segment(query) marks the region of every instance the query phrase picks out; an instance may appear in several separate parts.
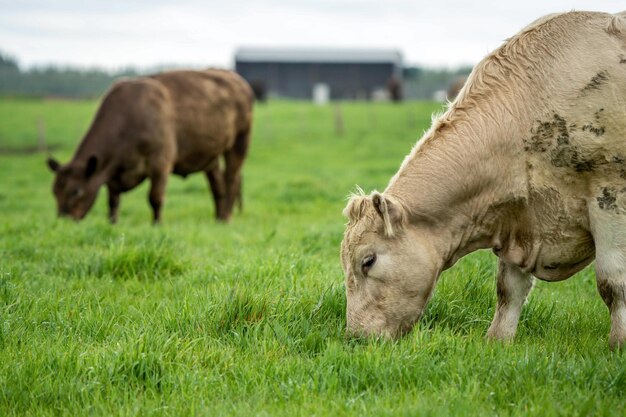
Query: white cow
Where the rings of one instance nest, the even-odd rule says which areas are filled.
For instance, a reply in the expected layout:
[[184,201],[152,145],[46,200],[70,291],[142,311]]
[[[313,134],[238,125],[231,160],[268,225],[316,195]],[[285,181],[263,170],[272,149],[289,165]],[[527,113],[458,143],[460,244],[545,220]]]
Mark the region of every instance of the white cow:
[[341,258],[346,277],[348,331],[355,334],[397,336],[411,329],[424,311],[441,271],[451,267],[461,257],[480,248],[491,248],[499,258],[497,311],[487,336],[507,340],[514,338],[522,306],[533,285],[533,277],[548,281],[565,280],[596,259],[597,287],[611,314],[610,346],[621,346],[626,340],[626,13],[572,12],[547,16],[531,24],[477,64],[460,94],[408,155],[384,192],[353,196],[344,212],[349,219],[341,249]]

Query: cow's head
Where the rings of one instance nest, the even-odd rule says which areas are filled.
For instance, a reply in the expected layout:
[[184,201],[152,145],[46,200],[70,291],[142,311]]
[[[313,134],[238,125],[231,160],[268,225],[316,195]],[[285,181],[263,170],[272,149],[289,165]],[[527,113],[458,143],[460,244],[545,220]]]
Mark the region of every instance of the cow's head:
[[78,162],[62,165],[52,158],[48,158],[47,162],[48,166],[56,175],[53,186],[53,190],[57,203],[59,216],[68,216],[75,220],[80,220],[85,216],[92,206],[96,198],[100,184],[95,180],[98,163],[97,157],[91,156],[86,163],[78,163]]
[[347,329],[349,334],[357,336],[382,336],[395,338],[409,331],[420,317],[426,306],[441,268],[428,229],[409,224],[407,211],[399,201],[374,191],[370,196],[358,195],[351,198],[343,213],[349,219],[341,246],[341,260],[346,279],[347,305]]

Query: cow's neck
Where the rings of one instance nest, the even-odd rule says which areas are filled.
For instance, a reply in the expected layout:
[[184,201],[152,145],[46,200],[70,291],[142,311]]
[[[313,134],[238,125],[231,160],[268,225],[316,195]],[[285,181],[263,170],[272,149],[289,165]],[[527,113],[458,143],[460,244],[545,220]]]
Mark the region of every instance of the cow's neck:
[[[474,250],[491,247],[498,250],[505,246],[507,250],[518,250],[520,237],[523,241],[529,233],[526,220],[526,201],[527,185],[525,164],[520,141],[511,139],[520,133],[514,123],[497,123],[492,120],[479,120],[480,115],[463,113],[459,118],[448,114],[448,122],[436,123],[420,144],[413,150],[387,188],[385,193],[399,200],[409,211],[412,224],[428,228],[437,239],[444,269],[451,266],[461,257]],[[525,258],[528,251],[524,248],[521,254],[513,253]],[[499,115],[505,119],[507,115]]]
[[90,157],[95,156],[98,158],[98,164],[94,176],[93,181],[101,185],[108,182],[115,172],[115,167],[111,164],[112,158],[111,156],[115,151],[111,142],[103,139],[107,139],[118,134],[115,132],[102,132],[95,129],[92,125],[77,149],[70,163],[80,166],[85,166]]

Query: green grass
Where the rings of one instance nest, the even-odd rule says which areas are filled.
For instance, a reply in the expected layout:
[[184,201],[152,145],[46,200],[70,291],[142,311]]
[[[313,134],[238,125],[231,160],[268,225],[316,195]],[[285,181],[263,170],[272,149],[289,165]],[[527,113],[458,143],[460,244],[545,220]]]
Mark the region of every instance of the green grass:
[[[488,252],[475,253],[444,274],[424,318],[413,332],[398,342],[344,340],[345,298],[338,253],[344,224],[341,214],[346,195],[358,184],[367,190],[383,188],[439,107],[431,103],[380,104],[342,103],[346,133],[339,136],[334,131],[333,108],[293,102],[271,102],[256,109],[253,143],[244,174],[244,210],[227,226],[214,223],[212,203],[203,175],[170,179],[162,227],[151,227],[146,184],[123,196],[119,224],[112,226],[106,222],[105,200],[101,195],[90,215],[79,224],[57,218],[44,154],[0,154],[0,416],[152,415],[325,416],[357,415],[446,416],[452,415],[547,416],[624,415],[626,402],[626,354],[608,351],[609,314],[596,292],[592,268],[563,283],[538,283],[522,316],[518,337],[513,345],[489,344],[483,340],[495,307],[495,258]],[[0,148],[13,150],[37,144],[37,120],[44,120],[47,142],[58,147],[54,155],[66,162],[89,123],[97,103],[6,100],[0,100]]]

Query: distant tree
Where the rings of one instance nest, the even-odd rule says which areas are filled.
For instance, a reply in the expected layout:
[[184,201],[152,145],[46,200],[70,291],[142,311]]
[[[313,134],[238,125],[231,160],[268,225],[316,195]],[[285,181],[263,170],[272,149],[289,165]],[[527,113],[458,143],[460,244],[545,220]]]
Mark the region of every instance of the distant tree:
[[17,72],[19,71],[19,67],[17,61],[12,57],[0,51],[0,71],[8,71]]
[[113,73],[99,69],[79,69],[68,67],[62,67],[50,66],[21,70],[16,59],[0,50],[0,94],[35,96],[55,96],[71,98],[90,97],[97,97],[103,94],[110,85],[117,79],[121,77],[130,77],[140,75],[135,69],[128,67]]
[[473,66],[467,65],[459,67],[454,73],[455,75],[460,76],[466,76],[470,74],[473,69]]

